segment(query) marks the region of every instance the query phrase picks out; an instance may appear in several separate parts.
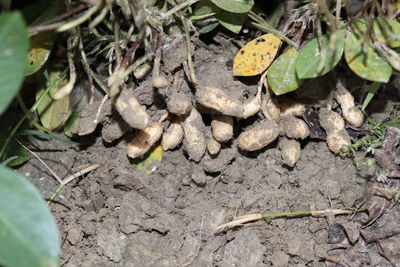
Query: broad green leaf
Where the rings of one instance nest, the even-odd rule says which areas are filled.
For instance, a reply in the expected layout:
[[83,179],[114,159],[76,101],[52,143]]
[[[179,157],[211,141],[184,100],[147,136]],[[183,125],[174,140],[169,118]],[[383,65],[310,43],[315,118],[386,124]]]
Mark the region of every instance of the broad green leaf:
[[247,15],[246,13],[240,14],[231,13],[221,9],[217,9],[219,10],[216,13],[216,17],[219,23],[227,29],[235,33],[239,33],[246,19]]
[[254,4],[254,0],[211,0],[212,4],[213,3],[220,8],[226,11],[233,13],[245,13],[249,11],[250,11]]
[[[31,75],[39,70],[47,61],[51,52],[56,37],[56,33],[53,31],[48,31],[46,32],[41,32],[31,37],[31,49],[28,55],[27,66],[27,71],[26,75]],[[36,25],[44,22],[51,18],[55,17],[59,14],[64,10],[64,6],[62,1],[49,1],[46,6],[45,10],[41,12],[39,16],[32,22],[32,25]]]
[[157,167],[157,163],[161,162],[162,158],[163,151],[162,147],[159,145],[154,147],[145,155],[145,156],[141,161],[137,162],[137,169],[146,172],[147,174],[151,174],[156,170],[155,168]]
[[[362,22],[358,22],[351,26],[351,30],[346,38],[345,43],[345,58],[351,70],[364,79],[377,82],[387,83],[392,75],[392,68],[388,62],[383,58],[379,56],[375,48],[373,47],[369,38],[365,38],[365,33],[367,29],[366,24]],[[368,50],[364,53],[364,47]]]
[[73,137],[74,134],[73,134],[71,130],[72,126],[76,120],[78,120],[80,117],[81,110],[75,110],[68,119],[64,126],[63,130],[65,135],[69,137]]
[[296,90],[300,86],[301,80],[299,80],[296,74],[295,65],[296,59],[299,54],[294,47],[290,48],[277,58],[268,69],[267,74],[268,83],[269,85],[276,95],[280,95]]
[[[50,90],[48,94],[46,94],[40,104],[37,108],[40,119],[44,127],[50,130],[54,130],[66,122],[70,114],[69,107],[70,102],[69,99],[69,95],[59,100],[52,99],[51,94],[58,91],[61,87],[67,83],[67,79],[64,77],[59,83]],[[57,71],[50,72],[50,81],[54,80],[59,76],[61,72]],[[40,89],[36,95],[36,100],[40,97],[42,93],[45,89]]]
[[17,93],[21,85],[24,78],[26,66],[26,58],[29,42],[27,35],[25,23],[19,11],[11,13],[0,15],[0,96],[0,115],[5,110]]
[[378,17],[373,19],[373,31],[375,35],[376,40],[382,43],[386,43],[393,48],[399,47],[400,45],[400,23],[395,20],[390,19],[388,18]]
[[[9,142],[2,156],[1,160],[5,160],[12,157],[16,157],[8,163],[7,166],[17,166],[27,161],[28,159],[28,152],[17,140],[14,136]],[[0,130],[0,143],[2,146],[10,134],[10,132],[5,130]]]
[[3,166],[0,166],[0,265],[8,266],[29,267],[35,266],[40,267],[44,267],[59,266],[60,241],[55,221],[41,196],[34,186],[28,182],[25,178],[19,175],[15,172]]
[[212,3],[208,0],[202,0],[196,4],[193,15],[188,19],[193,20],[197,20],[209,17],[215,15],[214,8],[214,4]]
[[344,47],[344,31],[340,30],[331,35],[322,35],[322,50],[319,45],[318,38],[315,38],[304,46],[299,52],[299,55],[296,61],[296,70],[297,74],[300,79],[313,78],[321,76],[325,74],[331,70],[337,65],[341,58],[343,53]]

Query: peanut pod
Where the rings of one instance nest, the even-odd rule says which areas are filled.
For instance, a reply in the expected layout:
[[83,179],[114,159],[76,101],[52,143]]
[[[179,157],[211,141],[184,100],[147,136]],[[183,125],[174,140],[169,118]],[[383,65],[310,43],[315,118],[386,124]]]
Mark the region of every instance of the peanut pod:
[[220,89],[213,87],[203,86],[199,86],[196,90],[196,99],[198,103],[205,107],[215,110],[224,115],[234,116],[235,117],[239,117],[244,114],[243,104],[236,100],[230,98],[225,92]]
[[152,146],[159,140],[161,136],[163,131],[163,127],[161,122],[155,122],[150,126],[143,130],[139,130],[137,134],[129,144],[128,142],[127,150],[128,157],[135,158],[142,156],[149,151]]
[[273,121],[269,120],[263,120],[254,126],[250,129],[246,131],[241,133],[238,138],[238,145],[242,150],[251,151],[255,151],[260,149],[266,146],[272,142],[278,137],[279,133],[279,129],[277,123]]
[[171,123],[166,131],[163,133],[162,138],[161,145],[164,150],[170,150],[175,148],[182,142],[184,134],[183,129],[181,125],[182,122],[180,118],[175,118]]
[[188,154],[190,158],[197,162],[199,162],[204,154],[206,149],[205,130],[205,126],[200,113],[192,106],[190,113],[185,119],[182,125],[184,133],[184,149]]
[[146,111],[144,106],[141,105],[133,94],[132,90],[127,89],[122,91],[115,104],[116,108],[124,120],[133,128],[143,130],[147,128],[149,124],[150,118]]
[[214,115],[212,118],[211,124],[212,134],[215,139],[219,142],[226,142],[233,138],[233,119],[231,116],[223,115]]
[[300,158],[301,154],[301,149],[300,144],[298,141],[289,139],[284,137],[279,142],[279,147],[281,151],[281,156],[284,164],[288,165],[290,167],[294,167],[297,162]]
[[304,121],[293,116],[283,116],[285,117],[281,117],[279,124],[280,129],[281,133],[286,135],[287,137],[297,139],[305,139],[309,134],[309,130],[308,126]]

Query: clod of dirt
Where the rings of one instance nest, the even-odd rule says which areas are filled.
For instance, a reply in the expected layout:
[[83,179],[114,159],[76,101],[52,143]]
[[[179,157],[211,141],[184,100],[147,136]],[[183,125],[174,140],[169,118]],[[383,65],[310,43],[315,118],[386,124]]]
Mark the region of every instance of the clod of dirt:
[[111,115],[111,101],[109,100],[102,105],[102,101],[100,100],[94,102],[88,106],[84,107],[80,114],[80,118],[74,123],[71,129],[71,133],[77,134],[81,136],[90,134],[94,131],[99,123],[103,122],[107,115]]
[[220,266],[226,267],[231,266],[263,266],[263,255],[266,249],[261,243],[259,238],[255,232],[251,229],[243,229],[236,233],[234,240],[230,242],[225,246],[224,255],[223,259]]
[[172,92],[168,97],[167,104],[167,108],[169,112],[175,114],[179,116],[187,115],[189,113],[192,106],[191,98],[188,94],[177,92]]
[[381,148],[374,151],[374,156],[378,163],[381,167],[393,171],[388,175],[391,177],[400,177],[400,145],[399,147],[400,139],[400,129],[393,127],[387,127],[386,130],[387,130],[386,135]]
[[152,232],[147,233],[145,232],[138,232],[137,234],[130,236],[126,239],[126,245],[124,250],[122,254],[123,262],[123,266],[178,266],[177,260],[174,254],[173,249],[168,242],[163,239],[159,234]]
[[184,147],[190,158],[195,161],[199,162],[204,154],[206,149],[205,130],[205,126],[202,117],[198,111],[192,106],[189,116],[186,117],[182,125],[184,132]]
[[187,50],[186,46],[185,37],[182,35],[176,38],[170,43],[164,46],[163,49],[162,53],[163,69],[166,73],[170,73],[174,71],[176,69],[181,66],[181,65],[187,58]]
[[379,241],[379,244],[382,250],[382,254],[384,255],[386,259],[388,259],[393,266],[397,266],[400,262],[400,239],[397,237],[393,237],[383,240]]
[[145,107],[141,105],[134,95],[134,90],[126,89],[121,92],[115,104],[116,108],[124,120],[133,128],[143,130],[148,127],[150,121],[150,117],[146,111]]
[[255,151],[260,149],[266,146],[272,142],[278,137],[279,133],[279,129],[277,124],[273,121],[267,120],[263,120],[248,130],[241,133],[238,138],[238,146],[242,149],[248,151]]
[[132,191],[124,196],[120,210],[119,222],[121,227],[122,232],[126,234],[135,233],[140,230],[149,231],[155,231],[159,233],[164,234],[168,232],[178,224],[173,217],[166,213],[165,209],[146,197],[135,191]]
[[192,173],[191,178],[194,183],[198,186],[200,187],[204,187],[205,186],[207,181],[207,177],[203,171],[201,170]]
[[200,164],[204,170],[210,173],[214,173],[223,171],[224,169],[228,167],[228,166],[236,156],[237,152],[236,146],[232,145],[229,147],[223,147],[216,156],[211,156],[207,154],[205,154],[200,163]]
[[110,143],[122,137],[130,128],[130,126],[118,116],[113,115],[115,116],[106,118],[104,122],[103,121],[103,126],[102,130],[101,135],[104,141]]
[[120,262],[122,258],[122,254],[121,252],[125,244],[125,235],[119,232],[117,228],[118,223],[116,219],[110,218],[104,221],[99,227],[99,229],[97,229],[97,233],[96,240],[99,247],[102,248],[104,255],[114,262]]

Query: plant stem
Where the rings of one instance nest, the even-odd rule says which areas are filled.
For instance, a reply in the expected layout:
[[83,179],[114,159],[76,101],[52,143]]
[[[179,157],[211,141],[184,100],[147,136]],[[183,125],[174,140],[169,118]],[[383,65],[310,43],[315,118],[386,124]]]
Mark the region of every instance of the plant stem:
[[297,47],[295,43],[290,39],[287,37],[280,31],[276,29],[271,26],[267,25],[262,25],[258,23],[254,22],[251,22],[250,25],[256,28],[265,32],[269,32],[274,34],[276,35],[287,43],[291,46],[297,49]]

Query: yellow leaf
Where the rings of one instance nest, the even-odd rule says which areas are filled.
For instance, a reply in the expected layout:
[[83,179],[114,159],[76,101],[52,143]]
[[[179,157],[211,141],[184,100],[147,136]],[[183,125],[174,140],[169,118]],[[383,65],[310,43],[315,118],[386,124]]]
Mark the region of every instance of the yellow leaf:
[[278,50],[281,42],[280,38],[272,34],[265,34],[249,42],[244,46],[240,50],[237,54],[234,59],[233,66],[233,72],[234,76],[252,76],[257,75],[263,72],[272,62],[275,57]]
[[162,160],[163,151],[162,147],[159,145],[154,147],[153,147],[150,152],[147,153],[141,161],[137,162],[137,169],[143,171],[148,174],[152,174],[156,169],[157,167],[157,163],[161,162]]

